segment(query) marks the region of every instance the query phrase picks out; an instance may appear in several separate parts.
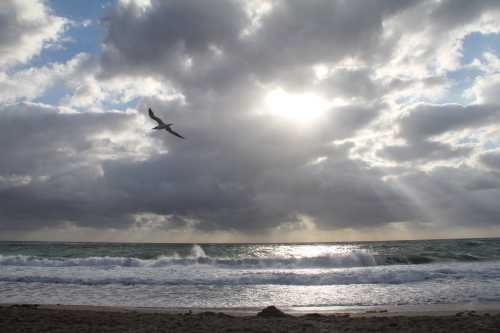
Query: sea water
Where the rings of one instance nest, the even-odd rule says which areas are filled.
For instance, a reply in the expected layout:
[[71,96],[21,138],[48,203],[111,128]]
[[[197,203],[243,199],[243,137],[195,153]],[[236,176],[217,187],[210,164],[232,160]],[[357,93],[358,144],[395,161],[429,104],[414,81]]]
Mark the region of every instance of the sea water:
[[448,304],[500,302],[500,239],[468,239],[462,240],[443,240],[294,244],[155,244],[99,243],[23,242],[0,242],[0,303],[22,303],[156,307],[234,308],[273,305],[291,308],[308,308],[346,306]]

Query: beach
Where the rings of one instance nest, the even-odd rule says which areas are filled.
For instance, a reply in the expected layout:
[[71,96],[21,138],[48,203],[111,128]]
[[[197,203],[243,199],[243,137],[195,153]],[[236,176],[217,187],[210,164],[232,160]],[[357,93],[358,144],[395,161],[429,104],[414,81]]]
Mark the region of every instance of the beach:
[[500,0],[91,0],[0,0],[0,333],[33,332],[494,332],[500,331]]
[[[19,242],[0,242],[0,332],[310,332],[500,332],[500,243],[498,239],[476,239],[472,240],[449,240],[290,244],[182,244]],[[259,313],[269,306],[276,306],[279,310]]]
[[250,310],[240,312],[235,310],[221,311],[188,310],[107,307],[12,304],[0,306],[0,332],[172,332],[335,332],[500,332],[500,307],[485,307],[478,311],[458,311],[451,306],[452,310],[426,311],[424,306],[420,311],[409,311],[399,312],[397,307],[386,309],[331,313],[283,313],[279,309],[271,308],[252,314]]

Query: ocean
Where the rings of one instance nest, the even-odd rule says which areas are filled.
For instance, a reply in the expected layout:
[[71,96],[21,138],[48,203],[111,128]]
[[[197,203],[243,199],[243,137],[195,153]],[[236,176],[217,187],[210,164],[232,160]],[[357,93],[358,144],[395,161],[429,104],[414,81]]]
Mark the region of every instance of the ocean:
[[500,302],[500,239],[465,239],[461,240],[434,240],[293,244],[166,244],[29,242],[0,242],[0,303],[22,303],[148,307],[241,308],[271,306],[305,309],[349,306],[451,304]]

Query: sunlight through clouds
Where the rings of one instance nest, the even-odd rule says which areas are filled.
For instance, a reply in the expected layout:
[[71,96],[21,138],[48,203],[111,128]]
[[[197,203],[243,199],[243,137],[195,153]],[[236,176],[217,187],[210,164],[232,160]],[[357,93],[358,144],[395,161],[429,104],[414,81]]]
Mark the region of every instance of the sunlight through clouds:
[[332,105],[318,95],[312,93],[294,94],[288,93],[282,89],[278,88],[269,92],[265,98],[266,111],[271,115],[281,117],[292,122],[296,125],[303,124],[308,124],[318,120]]
[[[176,233],[184,239],[289,239],[328,240],[337,237],[382,237],[388,229],[392,239],[415,232],[420,236],[454,230],[490,231],[499,222],[500,179],[497,171],[500,136],[499,62],[500,1],[400,1],[328,0],[308,1],[238,0],[124,0],[89,4],[84,2],[6,0],[0,3],[0,100],[0,147],[3,153],[0,168],[0,225],[18,235],[47,235],[70,224],[71,240],[80,237],[77,230],[103,231],[102,239],[114,239],[109,229],[127,238],[137,216],[152,230],[158,217],[167,216],[176,222]],[[156,123],[147,114],[148,107],[187,138],[181,141],[165,132],[150,130]],[[432,227],[417,233],[424,221]],[[153,230],[143,238],[158,239]],[[198,221],[191,226],[180,222],[189,220]]]

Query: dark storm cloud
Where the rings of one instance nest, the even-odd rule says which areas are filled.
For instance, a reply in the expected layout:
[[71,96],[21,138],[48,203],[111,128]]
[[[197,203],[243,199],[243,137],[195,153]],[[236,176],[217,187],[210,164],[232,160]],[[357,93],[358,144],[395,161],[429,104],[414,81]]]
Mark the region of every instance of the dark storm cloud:
[[429,141],[424,140],[410,143],[411,144],[399,145],[388,145],[378,152],[379,156],[399,162],[412,161],[421,161],[444,160],[463,156],[471,152],[471,148],[465,147],[454,147],[451,145],[445,143]]
[[101,147],[106,144],[93,136],[103,131],[118,131],[124,129],[126,116],[115,113],[61,113],[54,107],[31,104],[15,104],[4,107],[0,110],[1,114],[0,131],[0,148],[2,152],[2,161],[0,168],[0,174],[16,174],[43,175],[48,172],[53,172],[55,168],[62,169],[74,163],[86,162],[86,158],[93,157],[88,155],[94,153],[97,146]]
[[[322,227],[348,225],[378,224],[393,219],[402,219],[412,214],[409,204],[403,202],[395,189],[385,185],[365,164],[351,161],[347,158],[348,149],[332,146],[331,140],[342,135],[340,131],[330,131],[335,120],[335,113],[314,131],[307,131],[299,135],[289,135],[296,129],[283,127],[281,122],[262,116],[234,115],[231,126],[221,118],[210,121],[193,120],[182,107],[174,107],[168,112],[162,112],[158,104],[158,114],[165,118],[176,119],[176,126],[189,136],[187,141],[174,141],[162,132],[150,133],[151,137],[168,146],[169,152],[146,160],[133,162],[127,158],[112,160],[100,158],[95,133],[112,130],[119,136],[133,116],[114,114],[62,114],[52,109],[44,110],[23,106],[5,110],[4,149],[10,161],[4,168],[5,176],[20,171],[15,166],[22,165],[25,172],[31,169],[31,181],[25,184],[14,184],[1,190],[3,224],[12,228],[34,228],[38,225],[72,222],[82,226],[123,228],[133,222],[132,214],[148,213],[171,215],[178,220],[193,219],[199,221],[197,228],[204,230],[262,230],[295,220],[301,213],[315,216]],[[18,140],[13,133],[22,131],[27,133],[27,139]],[[335,219],[329,215],[333,206],[335,210]],[[365,112],[350,108],[349,113]],[[328,159],[318,163],[314,162],[320,157]]]
[[489,151],[481,154],[478,157],[479,162],[483,165],[491,169],[496,171],[500,171],[500,152],[497,150],[493,151]]
[[371,100],[382,97],[382,87],[371,78],[372,72],[368,69],[337,69],[334,73],[324,80],[321,81],[319,89],[324,90],[326,95],[331,95],[349,99],[354,98],[354,99],[359,98],[367,100]]
[[252,64],[251,68],[257,71],[261,77],[272,81],[277,79],[285,71],[296,66],[305,66],[320,63],[333,63],[347,56],[365,58],[370,56],[380,40],[382,27],[383,7],[379,2],[352,1],[347,3],[340,1],[318,1],[312,6],[302,1],[278,1],[270,13],[262,18],[261,26],[256,32],[245,39],[244,44],[250,56],[248,58]]
[[[168,112],[163,114],[176,122],[188,138],[185,142],[171,143],[171,138],[162,136],[170,148],[168,154],[139,163],[131,164],[126,161],[114,161],[103,164],[106,179],[115,189],[128,194],[132,201],[123,203],[124,209],[136,206],[136,212],[152,212],[163,215],[171,214],[202,221],[196,227],[206,230],[261,230],[294,220],[301,214],[313,215],[323,227],[330,228],[335,225],[347,225],[349,216],[355,206],[357,213],[350,223],[356,225],[381,223],[390,219],[408,217],[409,211],[408,205],[397,208],[401,203],[395,190],[386,186],[362,163],[355,163],[347,158],[348,149],[333,146],[330,142],[342,132],[333,130],[335,119],[316,126],[313,131],[292,134],[298,129],[284,127],[282,122],[261,116],[242,116],[238,119],[232,118],[229,123],[222,118],[206,122],[191,118],[183,119],[184,111],[179,109],[178,113]],[[355,114],[358,110],[352,109],[341,112]],[[319,158],[328,158],[325,162],[314,163]],[[392,212],[383,205],[394,205]],[[333,206],[335,213],[335,219],[330,215]]]
[[248,19],[241,5],[234,1],[229,0],[205,1],[163,1],[153,0],[148,8],[144,12],[133,3],[127,5],[121,4],[116,7],[107,21],[108,27],[108,34],[105,44],[105,52],[102,58],[103,67],[108,71],[132,73],[145,70],[151,73],[160,74],[175,79],[179,76],[188,75],[186,60],[191,59],[197,68],[210,59],[214,52],[214,48],[225,50],[232,47],[237,42],[240,32],[247,23]]
[[411,139],[423,139],[435,137],[450,131],[456,131],[462,129],[494,124],[500,117],[500,106],[496,105],[476,105],[464,106],[456,104],[435,105],[421,104],[409,110],[400,122],[400,136]]
[[113,203],[117,198],[112,189],[106,187],[101,183],[99,162],[104,154],[117,153],[124,154],[124,149],[118,145],[112,144],[96,136],[104,131],[117,134],[123,131],[130,116],[116,113],[62,113],[56,108],[31,104],[17,104],[0,109],[1,118],[0,127],[0,143],[2,162],[0,166],[0,218],[2,225],[16,228],[27,229],[69,221],[84,221],[101,224],[110,217]]
[[[394,177],[351,155],[354,144],[333,144],[337,140],[356,140],[356,135],[374,123],[382,113],[391,110],[383,95],[420,84],[426,87],[443,84],[444,77],[403,79],[398,77],[382,82],[373,74],[376,67],[390,60],[400,36],[384,39],[384,20],[395,17],[422,1],[278,1],[254,25],[240,1],[151,0],[151,7],[143,8],[131,2],[118,2],[106,20],[108,32],[104,44],[98,78],[153,77],[184,95],[186,103],[159,98],[145,98],[138,104],[138,113],[62,113],[59,109],[30,104],[11,105],[0,109],[0,145],[3,154],[0,166],[0,222],[5,228],[30,230],[71,221],[78,226],[128,228],[140,214],[168,216],[173,226],[192,225],[197,230],[261,232],[288,222],[295,222],[303,215],[311,217],[320,228],[377,226],[399,221],[436,221],[466,225],[468,220],[493,225],[499,212],[494,204],[499,198],[497,174],[469,168],[449,169],[439,168],[426,173],[408,169],[403,176]],[[496,106],[418,105],[397,121],[399,138],[406,140],[406,146],[388,146],[379,154],[398,161],[447,159],[467,154],[472,150],[433,140],[441,134],[485,126],[498,119]],[[310,88],[326,98],[340,97],[351,101],[350,105],[331,107],[311,123],[295,121],[266,113],[262,102],[276,86],[295,93]],[[155,123],[145,116],[148,106],[188,139],[181,140],[161,131],[150,131]],[[358,68],[335,68],[322,82],[317,82],[312,66],[322,64],[333,67],[346,59],[361,60],[364,65]],[[456,26],[453,19],[441,13],[435,10],[436,29],[445,30]],[[477,4],[467,20],[472,21],[487,9]],[[456,6],[444,0],[434,7]],[[113,139],[127,137],[124,144]]]
[[431,14],[431,19],[437,23],[436,26],[443,29],[451,29],[466,25],[485,12],[498,9],[500,8],[500,3],[495,0],[472,1],[462,0],[446,0],[441,2],[435,11]]
[[406,141],[406,145],[388,145],[379,152],[380,156],[388,158],[396,161],[429,160],[442,160],[462,156],[471,152],[471,148],[465,147],[455,147],[449,144],[435,141],[436,137],[447,133],[454,132],[466,129],[472,129],[484,126],[493,125],[500,119],[500,106],[496,105],[477,105],[463,106],[456,104],[438,105],[420,104],[410,109],[409,109],[405,115],[399,119],[398,126],[398,136],[402,138]]
[[[177,84],[188,94],[190,86],[199,84],[201,79],[206,88],[217,89],[229,80],[234,84],[251,74],[263,82],[274,82],[287,86],[313,79],[312,72],[308,67],[320,63],[334,63],[346,57],[369,59],[380,52],[383,19],[413,5],[416,1],[374,1],[368,3],[364,1],[316,1],[312,4],[301,1],[276,1],[272,6],[272,10],[261,17],[258,26],[253,29],[241,3],[234,1],[218,1],[207,2],[177,1],[152,1],[151,6],[142,12],[134,4],[118,6],[109,19],[109,34],[106,40],[103,58],[104,75],[112,75],[123,71],[161,75]],[[191,68],[187,70],[185,63],[188,58],[192,63]],[[220,58],[215,54],[220,50]],[[250,33],[244,33],[250,28]]]
[[[256,87],[247,84],[250,79],[261,83],[281,86],[294,91],[309,89],[316,79],[311,66],[320,64],[333,65],[345,59],[358,59],[374,67],[386,64],[394,53],[399,41],[405,41],[404,31],[395,31],[390,39],[384,36],[384,20],[392,18],[418,5],[433,8],[434,19],[417,17],[415,19],[439,30],[439,36],[455,27],[441,13],[451,3],[447,1],[437,4],[433,1],[341,1],[319,0],[312,3],[301,1],[274,1],[269,11],[263,13],[255,25],[244,9],[243,3],[224,0],[207,2],[189,1],[153,1],[145,10],[132,3],[118,5],[107,20],[109,32],[104,44],[101,75],[105,77],[122,74],[151,75],[170,83],[178,89],[192,102],[209,92],[214,98],[242,84],[246,85],[250,95]],[[362,97],[372,99],[398,87],[383,87],[383,82],[371,80],[369,70],[339,70],[331,77],[330,84],[326,81],[320,86],[331,89],[322,89],[326,96],[340,94],[346,97]],[[473,2],[474,9],[468,17],[469,21],[477,18],[489,8]],[[426,86],[433,85],[435,80],[431,78],[416,81]],[[406,31],[415,33],[423,28],[419,26],[405,26]],[[406,85],[415,84],[414,80],[407,80]],[[417,10],[414,16],[423,15]],[[247,106],[244,100],[239,107]]]

